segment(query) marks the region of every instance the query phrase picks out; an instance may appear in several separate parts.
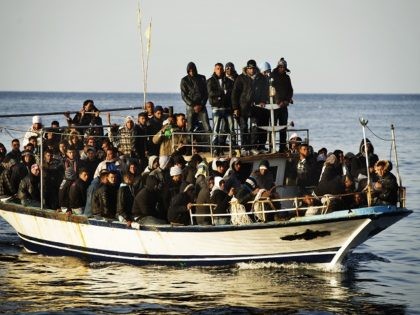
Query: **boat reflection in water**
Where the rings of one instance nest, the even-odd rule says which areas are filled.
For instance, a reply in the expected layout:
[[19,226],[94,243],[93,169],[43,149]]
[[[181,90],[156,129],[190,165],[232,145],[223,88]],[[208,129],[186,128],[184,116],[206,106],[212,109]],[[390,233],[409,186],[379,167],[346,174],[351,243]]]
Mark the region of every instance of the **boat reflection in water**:
[[405,305],[381,303],[374,305],[372,295],[358,291],[358,284],[351,266],[344,272],[327,272],[317,269],[313,265],[241,264],[235,267],[177,268],[158,266],[139,267],[114,263],[87,263],[76,258],[66,257],[49,257],[22,253],[15,256],[0,256],[0,274],[8,274],[7,278],[2,276],[0,282],[2,301],[0,308],[1,313],[43,312],[66,313],[189,313],[194,311],[249,314],[249,313],[318,311],[330,313],[385,313],[400,314],[405,312]]

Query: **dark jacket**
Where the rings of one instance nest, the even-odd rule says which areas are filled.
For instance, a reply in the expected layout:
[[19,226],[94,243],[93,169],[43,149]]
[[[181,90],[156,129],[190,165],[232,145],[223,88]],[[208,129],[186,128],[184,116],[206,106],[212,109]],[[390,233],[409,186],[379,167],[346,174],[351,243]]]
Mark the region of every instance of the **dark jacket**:
[[374,194],[377,198],[376,200],[376,204],[385,204],[396,205],[398,201],[398,188],[399,190],[398,184],[396,178],[392,173],[388,172],[384,175],[385,176],[379,178],[378,182],[381,183],[382,187],[381,190],[374,192]]
[[145,187],[135,196],[132,208],[132,216],[136,218],[137,217],[141,219],[147,216],[152,216],[158,218],[159,216],[159,211],[157,211],[159,196],[158,185],[159,187],[159,180],[154,176],[149,175],[146,180]]
[[87,197],[87,193],[88,183],[78,178],[70,185],[69,192],[69,207],[72,209],[80,208],[84,208],[86,203]]
[[105,185],[103,184],[94,192],[92,200],[92,214],[97,215],[110,219],[115,219],[116,211],[117,188],[115,186],[107,184]]
[[221,78],[217,77],[215,73],[207,81],[207,87],[209,102],[213,108],[230,109],[232,108],[231,95],[233,87],[233,81],[227,78],[223,75]]
[[69,191],[71,186],[74,181],[72,181],[74,180],[64,179],[61,184],[59,188],[59,206],[64,208],[68,208],[70,207],[69,198]]
[[20,183],[18,193],[18,198],[24,201],[26,200],[40,202],[40,180],[39,176],[35,176],[31,173],[28,174],[28,175],[24,177]]
[[128,221],[132,221],[133,220],[131,212],[132,210],[134,199],[134,188],[124,183],[122,183],[119,188],[117,198],[117,215],[121,215],[124,219]]
[[314,192],[319,196],[327,194],[337,195],[342,194],[346,191],[343,182],[341,174],[340,176],[339,168],[333,165],[326,165],[326,166],[319,182]]
[[[221,190],[217,189],[219,190],[215,190],[210,198],[211,203],[213,203],[217,205],[213,212],[216,214],[221,214],[228,213],[229,205],[229,203],[232,198],[232,197],[228,195],[225,191]],[[225,217],[220,217],[223,218],[227,218]]]
[[250,115],[251,105],[258,104],[262,102],[268,103],[268,92],[267,80],[261,74],[257,73],[254,79],[247,75],[245,71],[242,74],[238,76],[234,83],[232,93],[232,106],[234,110],[238,109],[241,111],[241,115]]
[[171,201],[168,211],[168,221],[171,223],[176,223],[186,225],[190,225],[191,221],[189,211],[187,208],[187,204],[191,202],[192,202],[187,192],[182,192],[174,197]]
[[[182,99],[183,99],[187,106],[192,106],[198,104],[205,106],[206,102],[207,102],[208,96],[205,76],[198,74],[195,64],[191,61],[187,66],[187,75],[182,78],[180,86]],[[191,76],[188,73],[189,69],[193,69],[195,75]]]
[[282,101],[286,101],[290,102],[293,97],[293,89],[289,75],[286,73],[281,74],[277,71],[276,67],[271,74],[272,81],[272,85],[275,89],[276,93],[274,97],[274,101],[276,104]]

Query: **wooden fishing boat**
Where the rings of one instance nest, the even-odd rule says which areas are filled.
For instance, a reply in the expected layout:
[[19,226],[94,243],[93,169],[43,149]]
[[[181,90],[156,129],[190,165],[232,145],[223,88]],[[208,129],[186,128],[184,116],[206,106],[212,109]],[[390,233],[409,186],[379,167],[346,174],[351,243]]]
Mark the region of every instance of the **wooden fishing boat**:
[[[49,255],[64,255],[75,256],[90,260],[109,261],[117,261],[136,264],[195,265],[230,265],[242,262],[300,262],[324,264],[329,269],[344,261],[348,253],[367,240],[413,212],[405,208],[405,189],[401,186],[398,205],[380,205],[329,212],[328,203],[321,205],[315,215],[305,215],[307,210],[296,193],[295,186],[282,186],[278,188],[282,199],[274,200],[262,198],[253,202],[252,210],[242,215],[256,219],[243,224],[235,224],[238,214],[234,212],[221,215],[229,217],[232,224],[218,225],[196,225],[194,217],[199,215],[190,212],[191,225],[181,226],[168,224],[160,225],[145,225],[133,224],[129,227],[124,223],[99,218],[76,215],[68,215],[47,209],[27,207],[14,203],[10,197],[1,199],[0,204],[0,214],[16,231],[27,251]],[[256,169],[263,158],[268,160],[276,183],[284,183],[287,155],[273,152],[260,155],[240,157],[245,168],[250,171]],[[279,215],[277,220],[265,220],[269,216]],[[210,212],[211,221],[216,216]],[[282,204],[276,210],[275,204]]]
[[16,231],[26,250],[47,255],[69,255],[91,260],[108,261],[117,261],[136,264],[203,265],[229,265],[241,262],[294,262],[321,263],[330,268],[342,263],[348,253],[363,242],[392,225],[412,212],[403,207],[389,206],[376,206],[345,210],[310,216],[297,216],[288,220],[254,223],[243,225],[229,225],[203,226],[197,225],[181,226],[163,225],[128,227],[123,223],[115,222],[75,215],[70,216],[50,210],[42,210],[38,208],[32,208],[6,202],[0,202],[0,214]]

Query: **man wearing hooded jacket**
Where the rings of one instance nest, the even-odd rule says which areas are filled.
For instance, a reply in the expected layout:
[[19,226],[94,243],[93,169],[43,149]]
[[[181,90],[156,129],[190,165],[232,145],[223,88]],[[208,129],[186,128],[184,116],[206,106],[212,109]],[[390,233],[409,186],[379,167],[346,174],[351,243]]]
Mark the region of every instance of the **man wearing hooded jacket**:
[[[187,124],[187,130],[191,132],[199,126],[200,131],[210,132],[211,128],[210,129],[209,119],[206,107],[206,103],[208,98],[206,80],[205,76],[198,74],[196,66],[192,61],[187,66],[187,75],[182,78],[180,85],[182,98],[186,104]],[[202,126],[199,125],[201,121]]]
[[232,92],[232,105],[234,112],[234,116],[239,117],[240,130],[241,134],[241,145],[245,150],[249,150],[253,149],[253,146],[257,144],[257,134],[256,130],[250,134],[248,127],[248,120],[251,116],[251,125],[256,125],[256,120],[254,114],[255,110],[252,107],[259,106],[264,106],[268,101],[268,85],[267,81],[263,76],[259,75],[259,69],[257,68],[255,60],[250,59],[247,63],[246,67],[243,69],[243,73],[235,80]]

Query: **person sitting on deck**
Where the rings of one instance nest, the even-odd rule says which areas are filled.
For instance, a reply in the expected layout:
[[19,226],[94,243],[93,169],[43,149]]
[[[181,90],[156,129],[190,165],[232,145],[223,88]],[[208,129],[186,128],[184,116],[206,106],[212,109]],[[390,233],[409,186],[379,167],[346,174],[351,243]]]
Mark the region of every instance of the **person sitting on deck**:
[[[214,185],[214,177],[210,176],[206,177],[200,174],[197,178],[196,185],[196,189],[199,191],[197,197],[196,204],[210,204],[210,192]],[[210,207],[205,205],[201,206],[196,206],[195,214],[205,215],[207,216],[196,216],[196,223],[200,225],[211,225],[212,223],[210,215]]]
[[21,204],[25,206],[36,207],[40,207],[41,203],[40,188],[40,169],[38,164],[32,164],[29,174],[25,176],[20,183],[18,191],[18,197],[21,201]]
[[7,157],[1,162],[0,167],[0,196],[9,196],[14,195],[17,191],[13,186],[11,180],[11,176],[12,172],[11,170],[14,165],[16,165],[16,161],[9,157]]
[[258,170],[254,171],[252,175],[256,180],[257,182],[258,187],[262,188],[268,191],[269,191],[275,186],[274,179],[273,175],[269,168],[270,166],[268,160],[263,160],[259,163],[259,167]]
[[12,167],[11,182],[13,186],[15,191],[19,191],[18,190],[20,183],[26,175],[30,173],[31,166],[36,163],[34,155],[31,151],[25,149],[22,153],[22,162],[18,163]]
[[23,144],[24,146],[28,144],[29,140],[30,137],[33,136],[37,137],[37,144],[40,145],[42,140],[41,137],[41,133],[40,133],[43,126],[42,122],[42,118],[39,116],[37,115],[32,117],[32,125],[25,134],[24,137]]
[[69,192],[69,206],[73,214],[80,215],[84,214],[84,208],[86,204],[87,196],[88,180],[89,176],[87,170],[82,167],[79,171],[78,178],[70,185]]
[[42,177],[43,175],[43,190],[45,206],[47,208],[56,210],[59,209],[59,191],[60,185],[62,181],[64,173],[64,167],[62,163],[58,160],[53,157],[53,152],[48,149],[44,151],[44,158],[42,166],[43,168]]
[[60,185],[59,190],[59,210],[60,208],[62,212],[70,212],[71,210],[69,202],[69,191],[72,184],[75,180],[76,180],[77,176],[76,172],[71,168],[67,168],[64,173],[64,177]]
[[192,204],[194,201],[194,194],[195,190],[193,184],[188,184],[183,190],[182,192],[172,198],[168,211],[168,220],[171,224],[176,225],[191,225],[191,219],[189,211],[193,208]]
[[252,201],[253,201],[259,190],[259,188],[256,179],[253,177],[248,177],[243,185],[240,186],[240,187],[235,194],[235,196],[238,200],[240,204],[244,205],[246,210],[249,211],[251,210],[251,205],[247,202]]
[[196,183],[196,179],[195,174],[196,174],[198,165],[203,161],[203,158],[198,154],[193,154],[190,160],[183,170],[183,177],[185,181],[189,183],[194,184]]
[[[106,183],[101,183],[101,186],[94,192],[92,200],[92,213],[97,216],[99,216],[107,219],[114,220],[116,216],[117,196],[118,189],[117,180],[117,171],[109,171],[107,175]],[[102,172],[108,172],[106,171],[102,171]]]
[[235,193],[235,189],[232,187],[228,193],[224,191],[225,186],[225,182],[223,178],[217,175],[214,179],[214,185],[210,193],[210,202],[217,205],[212,213],[215,214],[214,221],[215,225],[219,225],[228,224],[230,220],[229,216],[216,216],[220,214],[227,214],[229,207],[229,203]]
[[163,209],[160,209],[161,204],[159,203],[160,183],[157,177],[149,175],[146,180],[145,187],[139,191],[139,193],[135,196],[132,207],[131,212],[133,220],[143,225],[165,224],[167,220],[163,220],[158,218],[163,211]]
[[241,173],[241,166],[242,166],[241,162],[238,158],[234,157],[230,160],[230,167],[226,172],[224,176],[225,183],[225,187],[226,191],[229,191],[231,187],[238,189],[242,184],[245,180],[246,178],[244,179],[242,174]]
[[20,142],[19,139],[14,139],[11,141],[11,145],[12,149],[5,155],[10,159],[12,159],[16,161],[16,163],[18,163],[22,160],[21,159]]
[[380,205],[396,205],[398,201],[398,193],[399,187],[395,176],[390,172],[392,167],[389,161],[383,160],[378,160],[375,165],[375,171],[378,176],[378,180],[374,183],[373,188],[373,194],[375,198],[375,204]]
[[117,216],[120,222],[126,222],[129,226],[131,221],[133,221],[132,212],[132,208],[134,200],[135,195],[135,191],[133,185],[134,181],[134,177],[132,173],[125,173],[123,176],[123,182],[120,186],[118,190],[117,201]]

